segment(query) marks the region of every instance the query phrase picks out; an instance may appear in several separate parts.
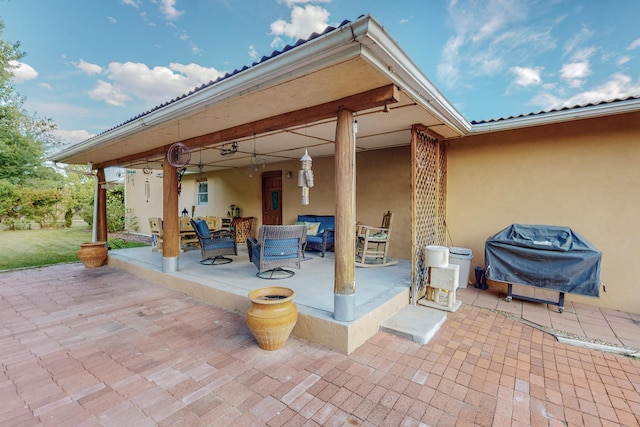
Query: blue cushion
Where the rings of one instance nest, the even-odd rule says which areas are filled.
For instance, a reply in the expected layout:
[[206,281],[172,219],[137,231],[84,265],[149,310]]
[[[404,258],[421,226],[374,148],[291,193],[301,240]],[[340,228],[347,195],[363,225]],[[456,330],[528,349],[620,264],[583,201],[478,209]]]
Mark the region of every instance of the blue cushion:
[[235,243],[232,239],[228,239],[226,238],[224,239],[216,239],[205,241],[204,248],[205,250],[210,249],[235,248]]
[[207,224],[204,220],[200,219],[198,219],[194,221],[198,233],[202,236],[206,237],[210,236],[210,232]]
[[319,231],[318,229],[318,234],[322,234],[326,230],[335,230],[335,216],[331,215],[298,215],[297,222],[320,222]]
[[266,239],[264,242],[264,254],[266,260],[298,258],[298,249],[299,239],[295,238],[291,238],[289,239]]

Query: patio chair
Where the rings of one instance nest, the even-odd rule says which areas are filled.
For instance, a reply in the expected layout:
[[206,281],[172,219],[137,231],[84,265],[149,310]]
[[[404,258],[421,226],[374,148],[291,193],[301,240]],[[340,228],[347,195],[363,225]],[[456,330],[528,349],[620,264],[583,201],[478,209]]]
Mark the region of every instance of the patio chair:
[[388,258],[388,249],[390,241],[393,217],[393,213],[389,211],[383,215],[382,223],[380,227],[361,225],[357,225],[356,258],[356,266],[363,267],[378,267],[392,265],[399,262]]
[[180,248],[183,249],[189,247],[194,247],[198,242],[197,236],[195,235],[194,230],[191,223],[191,219],[187,217],[179,217],[179,226],[180,244]]
[[162,219],[157,217],[149,218],[150,229],[152,236],[153,245],[152,246],[152,252],[162,251],[163,245],[163,228]]
[[191,220],[191,224],[195,232],[200,245],[202,257],[200,264],[215,265],[230,263],[233,260],[223,255],[237,255],[237,247],[233,233],[229,231],[225,230],[210,231],[205,221],[201,219]]
[[303,244],[305,243],[306,229],[305,225],[262,225],[259,230],[257,239],[252,236],[248,236],[246,241],[248,249],[249,260],[255,264],[258,269],[256,276],[265,279],[284,279],[293,276],[294,272],[284,267],[291,267],[300,268],[300,263],[303,257]]

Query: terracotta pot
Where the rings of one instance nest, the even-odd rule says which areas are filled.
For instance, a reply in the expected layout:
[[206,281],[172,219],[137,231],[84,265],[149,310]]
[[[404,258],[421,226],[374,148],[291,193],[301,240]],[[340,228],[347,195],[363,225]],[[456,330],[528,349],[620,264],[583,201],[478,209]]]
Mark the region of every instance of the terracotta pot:
[[281,287],[265,287],[267,288],[256,289],[248,294],[252,304],[251,308],[247,312],[246,321],[249,328],[256,339],[260,348],[267,350],[275,350],[283,347],[287,340],[297,321],[298,315],[297,307],[293,301],[295,293],[292,289]]
[[79,258],[87,268],[93,268],[101,266],[107,257],[108,253],[105,241],[100,241],[98,242],[92,242],[80,243],[80,249],[78,252],[78,256]]

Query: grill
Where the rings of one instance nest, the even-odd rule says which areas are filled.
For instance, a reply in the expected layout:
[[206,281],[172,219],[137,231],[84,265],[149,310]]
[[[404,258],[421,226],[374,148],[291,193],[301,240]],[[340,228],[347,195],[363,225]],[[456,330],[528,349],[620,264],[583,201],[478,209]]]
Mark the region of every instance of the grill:
[[[510,301],[514,298],[558,306],[561,313],[564,309],[564,294],[567,293],[599,297],[600,284],[601,252],[587,240],[567,227],[540,225],[513,224],[486,240],[485,248],[486,275],[489,280],[508,283],[508,294],[506,300]],[[558,302],[513,294],[513,284],[545,289],[559,292]]]

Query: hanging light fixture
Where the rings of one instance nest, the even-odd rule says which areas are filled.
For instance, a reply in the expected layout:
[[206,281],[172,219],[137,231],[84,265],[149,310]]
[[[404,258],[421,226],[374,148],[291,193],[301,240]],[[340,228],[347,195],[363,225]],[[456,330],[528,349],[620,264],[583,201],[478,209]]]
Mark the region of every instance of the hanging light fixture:
[[229,142],[231,143],[226,143],[221,146],[220,150],[220,154],[225,157],[231,156],[232,155],[236,153],[238,149],[238,145],[237,142]]
[[200,151],[200,160],[197,166],[198,168],[198,176],[196,182],[207,182],[207,180],[203,175],[203,171],[204,165],[202,161],[202,148]]
[[258,153],[256,147],[256,136],[254,133],[254,140],[253,138],[254,146],[252,156],[249,164],[247,168],[247,175],[251,178],[255,172],[257,172],[259,167],[266,168],[266,160],[261,158]]

